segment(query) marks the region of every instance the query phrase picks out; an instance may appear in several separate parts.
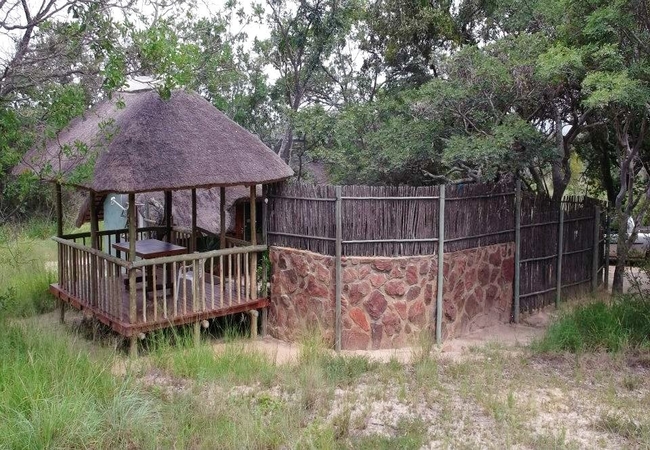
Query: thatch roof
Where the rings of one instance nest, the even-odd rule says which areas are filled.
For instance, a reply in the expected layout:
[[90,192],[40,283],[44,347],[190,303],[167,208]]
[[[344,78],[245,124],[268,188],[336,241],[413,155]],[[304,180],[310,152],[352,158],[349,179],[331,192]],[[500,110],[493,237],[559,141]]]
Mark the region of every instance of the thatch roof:
[[[116,97],[125,103],[121,108],[113,101],[105,100],[75,120],[53,140],[49,141],[43,150],[36,148],[27,153],[23,163],[14,172],[21,172],[29,169],[38,171],[51,164],[55,173],[48,175],[52,178],[62,175],[64,182],[100,193],[116,192],[120,193],[186,189],[197,187],[231,186],[272,183],[289,177],[294,173],[279,157],[255,136],[231,120],[198,94],[184,91],[174,91],[169,100],[163,100],[154,90],[134,93],[120,93]],[[93,174],[85,179],[78,179],[84,167]],[[79,143],[85,144],[87,148],[79,147]],[[60,151],[65,145],[67,152]]]
[[[215,187],[210,189],[197,189],[197,226],[216,234],[220,233],[220,189]],[[173,222],[175,226],[190,228],[192,223],[191,191],[183,190],[172,193],[172,212]],[[233,206],[240,201],[247,201],[250,197],[250,190],[244,186],[226,187],[226,231],[232,231],[234,226],[234,211]],[[154,199],[159,205],[164,205],[164,192],[150,192],[136,195],[136,204],[143,205]],[[80,208],[75,225],[79,227],[90,220],[90,206],[88,196]],[[97,199],[98,203],[97,211],[101,220],[103,216],[103,203],[106,196],[101,196]],[[256,194],[258,198],[263,194],[258,186]],[[152,206],[150,213],[154,213]],[[158,214],[164,214],[161,210]],[[140,211],[144,210],[141,206]]]

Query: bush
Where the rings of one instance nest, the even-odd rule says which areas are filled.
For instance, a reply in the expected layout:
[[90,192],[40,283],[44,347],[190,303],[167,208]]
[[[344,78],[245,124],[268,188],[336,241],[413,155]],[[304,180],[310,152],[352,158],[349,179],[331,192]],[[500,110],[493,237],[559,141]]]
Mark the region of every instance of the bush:
[[550,326],[545,336],[534,346],[539,350],[544,352],[553,351],[568,351],[572,352],[601,351],[617,352],[632,347],[642,347],[648,345],[650,338],[650,301],[637,297],[623,296],[609,303],[600,302],[579,307],[562,317]]

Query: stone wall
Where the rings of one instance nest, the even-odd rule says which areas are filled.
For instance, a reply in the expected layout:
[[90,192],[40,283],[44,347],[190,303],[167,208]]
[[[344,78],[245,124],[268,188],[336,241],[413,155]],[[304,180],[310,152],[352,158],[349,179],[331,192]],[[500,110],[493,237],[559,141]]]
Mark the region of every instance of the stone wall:
[[[342,348],[349,349],[397,348],[415,344],[420,332],[435,333],[435,298],[437,286],[437,256],[424,256],[395,258],[343,257],[342,262]],[[512,243],[485,247],[444,254],[443,337],[458,336],[479,328],[510,320],[514,266]],[[331,345],[334,339],[334,258],[301,250],[273,247],[270,251],[273,273],[271,281],[271,304],[269,316],[269,333],[283,340],[294,341],[305,328],[318,328]]]

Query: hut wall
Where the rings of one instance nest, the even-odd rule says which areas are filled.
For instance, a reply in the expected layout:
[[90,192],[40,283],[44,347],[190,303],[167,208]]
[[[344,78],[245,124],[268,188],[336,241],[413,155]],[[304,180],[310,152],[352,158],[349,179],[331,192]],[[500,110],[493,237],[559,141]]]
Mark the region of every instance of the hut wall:
[[[415,345],[422,332],[435,334],[435,298],[437,286],[437,255],[398,257],[343,257],[342,262],[342,349],[387,349]],[[444,254],[443,337],[453,337],[485,327],[510,321],[514,267],[514,247],[512,243],[503,243]],[[274,271],[271,281],[269,332],[275,337],[289,341],[299,340],[301,333],[317,331],[332,345],[334,338],[334,317],[335,303],[334,280],[334,257],[303,250],[271,246],[270,255]]]

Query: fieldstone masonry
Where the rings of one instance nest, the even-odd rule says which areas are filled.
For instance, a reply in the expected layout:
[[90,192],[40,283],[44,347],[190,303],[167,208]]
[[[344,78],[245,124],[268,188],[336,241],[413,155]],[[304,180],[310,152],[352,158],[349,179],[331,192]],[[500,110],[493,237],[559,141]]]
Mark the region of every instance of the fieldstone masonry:
[[[394,258],[372,257],[343,257],[342,262],[342,348],[347,349],[366,349],[397,348],[414,344],[421,332],[435,333],[435,298],[437,287],[437,256],[423,256]],[[514,270],[514,244],[508,243],[444,254],[443,325],[443,337],[454,337],[510,319]],[[269,317],[269,333],[280,339],[294,342],[305,328],[317,328],[331,345],[334,340],[335,291],[334,258],[302,250],[272,247],[270,253],[273,270],[271,282],[271,303]]]

